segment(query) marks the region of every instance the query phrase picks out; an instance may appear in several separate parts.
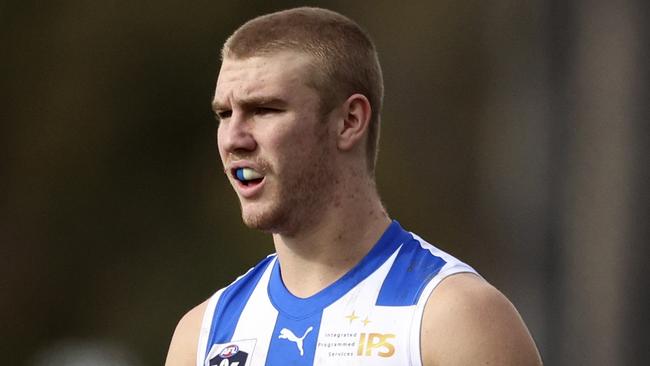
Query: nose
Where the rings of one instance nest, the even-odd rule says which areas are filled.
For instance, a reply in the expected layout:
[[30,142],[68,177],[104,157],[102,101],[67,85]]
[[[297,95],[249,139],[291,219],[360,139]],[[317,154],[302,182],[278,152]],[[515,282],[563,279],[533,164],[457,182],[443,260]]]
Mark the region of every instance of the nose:
[[229,119],[220,123],[217,132],[217,143],[222,154],[226,153],[231,154],[252,152],[256,149],[257,145],[252,129],[252,124],[247,121],[240,113],[233,112]]

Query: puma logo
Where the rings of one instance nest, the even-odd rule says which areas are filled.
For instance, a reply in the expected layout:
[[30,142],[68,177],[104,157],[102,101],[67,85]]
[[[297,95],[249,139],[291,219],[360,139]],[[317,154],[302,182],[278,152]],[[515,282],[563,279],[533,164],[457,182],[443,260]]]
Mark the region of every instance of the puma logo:
[[303,336],[299,338],[290,330],[286,328],[281,329],[280,332],[279,338],[282,339],[286,339],[292,342],[296,343],[297,346],[302,357],[304,354],[303,345],[303,341],[308,334],[314,329],[311,325],[305,332]]

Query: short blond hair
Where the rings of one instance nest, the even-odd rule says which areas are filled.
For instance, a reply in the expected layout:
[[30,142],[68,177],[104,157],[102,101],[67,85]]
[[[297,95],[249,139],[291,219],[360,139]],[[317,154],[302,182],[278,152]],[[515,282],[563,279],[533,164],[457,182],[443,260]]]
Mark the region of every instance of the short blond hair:
[[383,97],[383,78],[375,47],[369,36],[357,23],[338,13],[325,9],[310,7],[301,7],[264,15],[250,20],[237,29],[226,41],[222,50],[222,59],[229,58],[241,59],[250,57],[270,54],[280,51],[292,50],[306,53],[314,58],[316,71],[314,80],[309,81],[321,95],[321,110],[326,113],[353,94],[360,93],[368,98],[372,111],[368,130],[367,151],[368,170],[373,174],[377,157],[380,123],[380,114]]

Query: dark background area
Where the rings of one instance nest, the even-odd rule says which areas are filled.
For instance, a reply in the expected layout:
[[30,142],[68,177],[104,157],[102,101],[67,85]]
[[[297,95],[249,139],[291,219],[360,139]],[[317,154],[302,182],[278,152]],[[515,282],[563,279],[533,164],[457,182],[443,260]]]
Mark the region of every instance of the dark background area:
[[648,158],[648,6],[646,1],[514,1],[356,2],[235,1],[7,1],[0,3],[0,101],[1,180],[0,245],[0,363],[10,365],[56,365],[89,364],[162,365],[176,321],[187,311],[274,250],[270,237],[246,229],[240,221],[238,202],[222,173],[215,144],[215,125],[210,108],[222,41],[240,24],[257,15],[297,5],[317,5],[342,12],[359,22],[375,39],[384,71],[386,91],[377,179],[380,192],[391,215],[429,241],[467,261],[510,298],[524,317],[548,365],[639,365],[647,362],[648,292]]

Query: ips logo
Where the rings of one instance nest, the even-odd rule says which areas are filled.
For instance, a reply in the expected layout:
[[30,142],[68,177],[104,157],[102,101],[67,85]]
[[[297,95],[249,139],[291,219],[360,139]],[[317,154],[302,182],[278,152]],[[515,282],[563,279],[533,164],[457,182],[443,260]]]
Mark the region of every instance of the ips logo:
[[370,334],[361,333],[360,336],[357,354],[359,356],[371,356],[375,353],[381,357],[391,357],[395,351],[395,346],[388,340],[397,337],[393,334],[369,333]]

